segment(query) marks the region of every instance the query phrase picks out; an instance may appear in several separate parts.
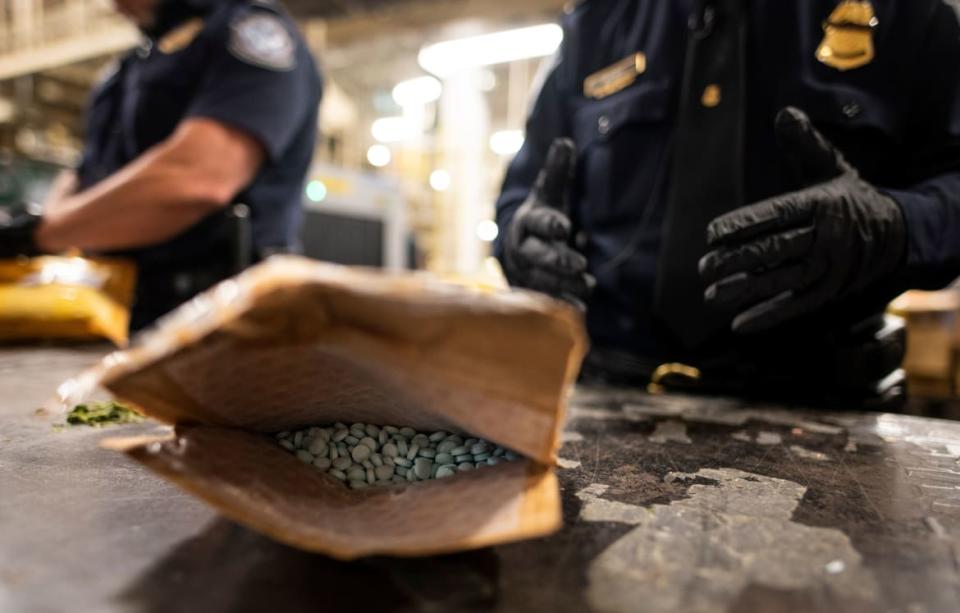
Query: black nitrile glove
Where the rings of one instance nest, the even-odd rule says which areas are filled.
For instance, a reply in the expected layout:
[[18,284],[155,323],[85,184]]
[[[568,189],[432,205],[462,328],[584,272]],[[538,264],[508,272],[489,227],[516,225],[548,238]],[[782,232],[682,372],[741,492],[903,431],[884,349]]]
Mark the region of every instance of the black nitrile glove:
[[844,158],[817,130],[802,111],[788,106],[777,115],[775,129],[781,148],[800,171],[800,178],[811,187],[743,207],[712,220],[707,229],[708,245],[712,250],[699,261],[700,274],[708,286],[705,292],[706,303],[738,312],[731,325],[736,332],[758,332],[855,295],[896,272],[904,264],[907,238],[902,211],[894,200],[863,180]]
[[41,251],[36,247],[35,233],[42,217],[26,212],[10,215],[0,214],[0,258],[10,258],[23,255],[27,256],[38,255]]
[[582,254],[574,250],[569,244],[572,229],[569,217],[563,211],[570,183],[573,177],[576,156],[573,142],[568,139],[557,139],[551,146],[545,163],[527,199],[517,210],[506,232],[503,249],[504,272],[511,285],[533,289],[570,302],[581,308],[595,281],[587,272],[587,260]]

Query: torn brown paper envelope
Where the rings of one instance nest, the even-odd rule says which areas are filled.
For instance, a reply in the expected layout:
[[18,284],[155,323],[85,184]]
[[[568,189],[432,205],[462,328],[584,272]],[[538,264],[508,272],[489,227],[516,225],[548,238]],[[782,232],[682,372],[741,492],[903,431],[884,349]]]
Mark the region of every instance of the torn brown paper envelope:
[[[422,555],[477,547],[548,534],[561,525],[558,485],[553,472],[568,387],[576,376],[586,345],[581,316],[564,304],[530,293],[466,288],[417,274],[392,274],[321,264],[297,257],[273,258],[185,304],[129,350],[113,354],[79,380],[63,388],[67,395],[101,384],[148,415],[177,426],[176,435],[166,439],[111,440],[106,446],[122,451],[239,522],[290,545],[346,559],[373,554]],[[355,491],[300,461],[275,444],[271,432],[339,421],[411,426],[420,430],[452,430],[482,437],[519,452],[527,458],[440,480]]]

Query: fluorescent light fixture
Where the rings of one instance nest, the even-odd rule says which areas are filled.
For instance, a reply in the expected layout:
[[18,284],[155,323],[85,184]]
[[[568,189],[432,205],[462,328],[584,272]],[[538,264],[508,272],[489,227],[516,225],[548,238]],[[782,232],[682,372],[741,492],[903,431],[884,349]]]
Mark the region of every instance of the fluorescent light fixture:
[[389,148],[381,144],[375,144],[370,147],[367,152],[367,159],[370,164],[375,167],[383,167],[389,164],[392,159],[392,154]]
[[481,91],[486,92],[492,91],[496,88],[497,82],[496,76],[493,70],[489,69],[486,69],[481,72],[479,79],[479,87]]
[[425,70],[441,78],[446,78],[459,71],[465,69],[551,55],[559,46],[563,38],[562,28],[554,23],[535,26],[442,42],[423,47],[418,54],[419,65]]
[[432,189],[439,192],[447,191],[451,184],[451,177],[448,171],[441,169],[437,169],[430,174],[429,183]]
[[524,134],[522,130],[504,130],[495,132],[490,136],[489,145],[493,152],[499,155],[512,155],[518,152],[524,143]]
[[489,256],[484,259],[484,266],[487,274],[496,279],[502,283],[505,282],[503,275],[502,269],[498,260],[493,256]]
[[372,136],[378,141],[382,143],[391,143],[398,142],[411,137],[415,135],[417,131],[416,126],[408,119],[404,117],[384,117],[374,121],[371,127]]
[[482,241],[487,242],[491,242],[495,240],[499,233],[499,229],[497,223],[491,220],[483,220],[476,225],[476,236]]
[[439,80],[432,76],[426,75],[404,81],[398,84],[393,88],[392,93],[393,100],[401,107],[425,105],[436,100],[441,96],[442,90],[442,86]]
[[9,99],[4,97],[0,97],[0,123],[10,123],[14,118],[17,110],[15,104]]
[[307,198],[314,202],[321,202],[326,198],[328,189],[325,184],[319,180],[312,180],[307,185],[305,191]]

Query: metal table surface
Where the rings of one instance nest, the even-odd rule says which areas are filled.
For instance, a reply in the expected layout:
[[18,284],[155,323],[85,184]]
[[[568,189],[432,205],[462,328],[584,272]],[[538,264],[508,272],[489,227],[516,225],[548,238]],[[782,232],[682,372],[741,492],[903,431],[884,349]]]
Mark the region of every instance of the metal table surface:
[[564,530],[549,538],[422,560],[379,558],[343,563],[283,546],[231,522],[119,454],[97,448],[98,440],[111,434],[147,432],[159,427],[152,423],[101,429],[52,427],[63,417],[38,410],[61,380],[96,361],[103,348],[0,348],[0,611],[245,611],[249,610],[446,611],[959,611],[960,595],[960,425],[950,422],[894,415],[805,413],[723,399],[648,395],[632,391],[580,389],[574,397],[559,468],[565,519]]

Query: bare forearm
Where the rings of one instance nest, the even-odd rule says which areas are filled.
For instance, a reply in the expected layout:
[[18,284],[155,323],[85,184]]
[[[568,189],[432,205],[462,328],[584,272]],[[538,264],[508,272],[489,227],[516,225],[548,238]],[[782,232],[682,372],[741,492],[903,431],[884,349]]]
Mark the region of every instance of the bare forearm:
[[46,196],[43,205],[43,211],[46,213],[51,213],[61,206],[64,200],[77,193],[79,185],[78,177],[75,171],[71,170],[63,170],[58,174]]
[[173,135],[116,173],[85,191],[62,199],[45,214],[35,237],[39,249],[55,252],[73,247],[93,251],[142,247],[164,242],[182,233],[205,216],[225,205],[253,179],[264,158],[263,150],[257,141],[243,132],[207,119],[190,119],[181,124]]
[[179,207],[169,212],[158,206],[130,206],[107,214],[99,221],[92,218],[69,215],[53,218],[44,217],[37,233],[37,244],[42,251],[54,253],[73,248],[96,252],[143,247],[164,242],[177,236],[204,217],[212,209],[205,207]]
[[62,200],[50,211],[45,213],[36,239],[42,250],[55,252],[74,247],[86,250],[99,251],[147,246],[169,240],[184,231],[221,204],[207,193],[189,168],[170,160],[165,160],[163,152],[149,152],[113,176],[85,191]]

